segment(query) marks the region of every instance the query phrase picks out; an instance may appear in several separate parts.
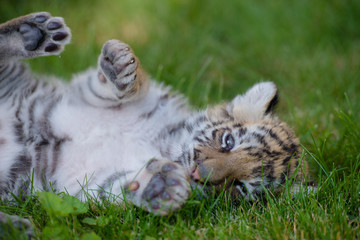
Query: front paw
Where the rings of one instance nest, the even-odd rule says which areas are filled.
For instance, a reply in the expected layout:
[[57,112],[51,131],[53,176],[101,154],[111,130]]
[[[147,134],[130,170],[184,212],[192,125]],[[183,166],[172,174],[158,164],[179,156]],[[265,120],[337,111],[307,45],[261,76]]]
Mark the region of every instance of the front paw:
[[136,71],[139,65],[139,63],[136,57],[130,47],[126,44],[117,40],[108,40],[104,45],[99,60],[99,64],[100,68],[99,73],[99,77],[102,82],[105,82],[107,79],[112,82],[119,91],[126,91],[132,88],[136,80],[137,75]]
[[141,197],[143,205],[147,208],[148,211],[161,215],[165,215],[177,209],[179,209],[188,198],[190,194],[190,189],[189,178],[185,170],[179,165],[175,163],[166,161],[166,162],[157,159],[153,159],[146,167],[149,172],[153,173],[153,176],[147,185],[142,193]]

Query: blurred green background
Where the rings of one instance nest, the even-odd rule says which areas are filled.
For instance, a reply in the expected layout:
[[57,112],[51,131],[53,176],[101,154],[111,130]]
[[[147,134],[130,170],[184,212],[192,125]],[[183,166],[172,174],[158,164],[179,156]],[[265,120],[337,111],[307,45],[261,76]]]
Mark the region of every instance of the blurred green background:
[[37,11],[48,11],[54,16],[64,17],[73,34],[72,42],[60,56],[35,59],[30,61],[34,69],[38,72],[57,75],[69,80],[73,74],[95,65],[102,45],[106,40],[115,38],[126,42],[131,45],[141,61],[143,66],[153,78],[171,85],[190,98],[190,102],[198,108],[225,100],[229,100],[261,80],[270,80],[277,83],[280,93],[279,115],[293,127],[305,145],[311,146],[313,137],[321,139],[330,139],[330,145],[334,145],[335,152],[342,143],[338,141],[342,137],[343,127],[336,116],[338,110],[350,111],[359,118],[360,101],[360,1],[330,0],[291,0],[253,1],[177,0],[159,1],[137,0],[58,0],[54,1],[36,0],[14,0],[1,3],[0,18],[2,22],[18,16]]

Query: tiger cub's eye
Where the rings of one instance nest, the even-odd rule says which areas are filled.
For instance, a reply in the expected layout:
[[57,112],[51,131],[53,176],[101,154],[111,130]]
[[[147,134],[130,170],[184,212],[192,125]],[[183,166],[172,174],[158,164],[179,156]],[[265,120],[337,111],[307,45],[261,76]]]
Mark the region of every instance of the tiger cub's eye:
[[235,143],[235,141],[232,135],[230,134],[224,134],[223,139],[222,148],[223,150],[228,152],[229,151],[234,147]]

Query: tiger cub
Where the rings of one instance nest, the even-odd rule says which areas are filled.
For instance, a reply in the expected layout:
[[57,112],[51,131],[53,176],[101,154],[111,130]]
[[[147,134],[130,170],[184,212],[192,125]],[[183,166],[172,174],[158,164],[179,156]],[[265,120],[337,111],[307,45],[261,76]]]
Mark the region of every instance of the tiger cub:
[[[200,111],[192,110],[181,95],[172,93],[170,89],[148,78],[133,51],[128,45],[117,40],[110,40],[105,43],[98,59],[97,67],[78,74],[71,83],[40,81],[18,60],[59,54],[70,41],[71,33],[61,17],[53,17],[47,12],[39,12],[17,18],[0,25],[0,195],[2,199],[11,199],[11,193],[29,194],[31,183],[34,190],[47,191],[52,189],[58,192],[65,191],[85,201],[88,195],[98,199],[107,199],[111,193],[120,203],[124,197],[136,205],[156,214],[164,215],[179,208],[189,196],[191,189],[198,188],[202,192],[228,190],[233,196],[253,200],[259,199],[266,188],[278,191],[288,178],[299,179],[302,171],[307,171],[306,163],[299,161],[300,148],[298,140],[291,129],[271,113],[277,102],[277,88],[273,82],[263,82],[255,85],[244,94],[236,96],[232,101]],[[297,171],[298,166],[304,170]]]

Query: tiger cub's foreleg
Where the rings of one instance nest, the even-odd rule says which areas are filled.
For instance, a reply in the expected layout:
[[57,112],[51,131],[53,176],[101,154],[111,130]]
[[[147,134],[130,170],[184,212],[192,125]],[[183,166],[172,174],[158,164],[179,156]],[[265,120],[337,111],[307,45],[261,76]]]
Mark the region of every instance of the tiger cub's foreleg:
[[51,17],[50,13],[43,12],[39,12],[16,18],[0,25],[0,65],[3,65],[8,62],[19,59],[25,58],[29,58],[59,54],[63,49],[65,44],[70,42],[71,35],[70,30],[65,24],[63,19],[59,17]]
[[125,189],[129,190],[127,195],[128,199],[136,205],[156,214],[163,215],[169,214],[171,212],[180,208],[188,198],[190,194],[190,190],[189,177],[184,168],[176,163],[163,159],[152,159],[146,166]]

